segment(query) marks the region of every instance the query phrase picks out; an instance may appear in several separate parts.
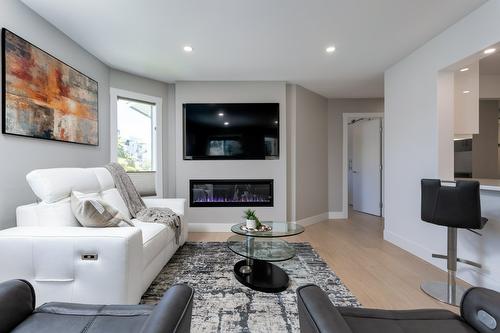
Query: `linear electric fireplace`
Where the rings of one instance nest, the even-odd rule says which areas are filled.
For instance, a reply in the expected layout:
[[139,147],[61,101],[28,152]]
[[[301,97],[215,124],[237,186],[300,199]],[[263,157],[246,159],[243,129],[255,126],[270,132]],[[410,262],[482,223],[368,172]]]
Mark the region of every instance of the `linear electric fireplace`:
[[228,179],[224,180],[190,180],[190,207],[273,207],[273,180],[269,179],[231,180]]

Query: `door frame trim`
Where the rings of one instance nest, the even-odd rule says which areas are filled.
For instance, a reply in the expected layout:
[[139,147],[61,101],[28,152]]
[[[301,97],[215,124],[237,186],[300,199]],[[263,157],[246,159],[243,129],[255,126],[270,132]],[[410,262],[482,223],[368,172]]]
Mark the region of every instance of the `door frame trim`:
[[[350,119],[357,118],[380,118],[381,120],[382,132],[381,145],[382,159],[381,157],[382,168],[381,187],[382,193],[381,198],[382,204],[384,201],[384,193],[383,182],[385,170],[384,166],[384,137],[383,133],[384,129],[384,114],[382,113],[369,112],[363,113],[350,113],[346,112],[342,114],[343,119],[342,134],[343,136],[342,161],[342,217],[347,220],[348,216],[348,124]],[[384,204],[381,211],[382,213],[382,218],[384,215]]]

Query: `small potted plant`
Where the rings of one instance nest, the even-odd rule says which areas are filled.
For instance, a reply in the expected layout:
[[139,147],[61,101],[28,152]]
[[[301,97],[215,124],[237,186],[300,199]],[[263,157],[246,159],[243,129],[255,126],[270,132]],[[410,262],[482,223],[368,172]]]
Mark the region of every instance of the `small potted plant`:
[[256,230],[256,229],[260,228],[261,224],[258,218],[255,213],[255,210],[248,209],[244,211],[244,216],[243,216],[246,220],[246,226],[248,229],[252,229]]

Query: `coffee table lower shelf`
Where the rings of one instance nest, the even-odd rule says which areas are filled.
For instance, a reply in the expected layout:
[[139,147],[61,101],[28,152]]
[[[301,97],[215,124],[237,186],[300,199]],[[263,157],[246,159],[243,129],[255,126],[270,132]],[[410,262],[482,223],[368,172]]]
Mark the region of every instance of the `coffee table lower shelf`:
[[289,284],[289,278],[286,272],[277,266],[265,261],[252,259],[245,259],[236,263],[234,267],[234,273],[237,280],[244,285],[252,289],[263,292],[272,293],[280,292],[286,290]]

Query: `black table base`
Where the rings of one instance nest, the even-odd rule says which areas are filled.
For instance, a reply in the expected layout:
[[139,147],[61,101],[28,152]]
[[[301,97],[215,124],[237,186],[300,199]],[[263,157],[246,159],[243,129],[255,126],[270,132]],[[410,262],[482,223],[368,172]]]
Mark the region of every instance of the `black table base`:
[[275,293],[283,291],[287,289],[289,284],[289,278],[285,271],[275,265],[265,261],[244,259],[236,263],[234,267],[234,273],[237,280],[244,285],[254,290],[270,293]]

